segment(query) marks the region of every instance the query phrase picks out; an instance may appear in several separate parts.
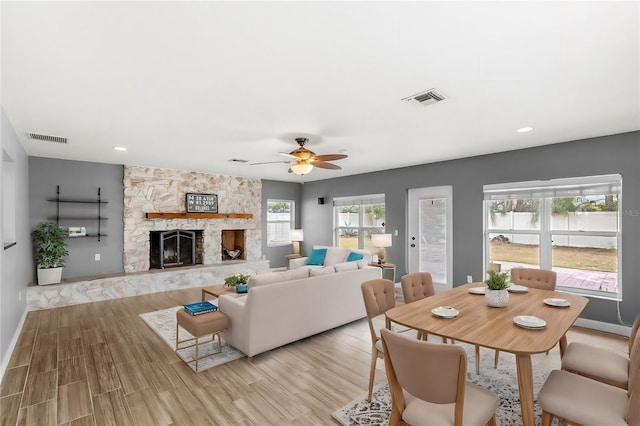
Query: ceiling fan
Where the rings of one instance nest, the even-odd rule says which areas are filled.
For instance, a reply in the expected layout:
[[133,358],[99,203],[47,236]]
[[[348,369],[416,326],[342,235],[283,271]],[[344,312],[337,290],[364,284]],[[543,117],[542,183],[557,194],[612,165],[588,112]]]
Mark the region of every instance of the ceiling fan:
[[327,162],[347,158],[348,156],[344,154],[335,154],[317,155],[312,151],[306,148],[305,145],[308,141],[308,138],[300,137],[295,139],[299,146],[298,148],[288,153],[280,152],[280,154],[291,159],[287,161],[283,161],[256,163],[252,163],[252,165],[275,163],[293,163],[287,172],[300,175],[304,175],[310,173],[314,167],[333,170],[341,170],[340,166]]

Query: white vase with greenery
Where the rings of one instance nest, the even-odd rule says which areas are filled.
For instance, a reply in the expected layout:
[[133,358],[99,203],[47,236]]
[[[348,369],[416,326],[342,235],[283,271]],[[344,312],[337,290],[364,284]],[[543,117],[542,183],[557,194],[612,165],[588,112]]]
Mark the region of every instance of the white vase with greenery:
[[485,299],[487,305],[491,307],[503,307],[507,305],[509,301],[509,294],[507,288],[509,284],[509,275],[505,272],[499,272],[492,270],[488,270],[488,279],[486,280]]
[[65,258],[68,254],[64,239],[69,233],[53,222],[47,221],[39,224],[38,228],[33,232],[35,255],[35,261],[37,266],[38,280],[39,285],[55,284],[61,282],[62,269],[65,265]]

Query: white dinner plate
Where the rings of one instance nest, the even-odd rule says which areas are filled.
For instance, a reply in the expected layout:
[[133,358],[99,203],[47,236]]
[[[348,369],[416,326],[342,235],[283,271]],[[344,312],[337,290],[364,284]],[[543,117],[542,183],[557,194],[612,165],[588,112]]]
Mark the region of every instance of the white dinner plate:
[[468,291],[470,294],[483,295],[485,294],[485,291],[486,287],[473,287],[468,290]]
[[556,307],[569,307],[571,304],[568,300],[560,298],[548,298],[543,300],[545,304]]
[[533,316],[528,316],[524,315],[522,316],[517,316],[513,318],[514,323],[519,326],[526,328],[533,329],[541,329],[545,327],[547,323],[543,319]]
[[529,291],[529,288],[525,286],[512,284],[514,285],[509,286],[507,289],[509,292],[518,293],[525,293]]
[[431,311],[433,315],[443,318],[453,318],[459,315],[459,311],[454,308],[450,306],[440,306],[436,308],[435,308]]

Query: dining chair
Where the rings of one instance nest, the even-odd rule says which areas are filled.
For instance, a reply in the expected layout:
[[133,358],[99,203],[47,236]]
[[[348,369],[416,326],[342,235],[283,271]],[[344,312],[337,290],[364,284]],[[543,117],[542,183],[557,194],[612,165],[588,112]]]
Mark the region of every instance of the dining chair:
[[392,400],[392,408],[389,425],[452,425],[456,426],[467,425],[496,425],[496,412],[499,402],[498,396],[494,392],[466,381],[467,354],[461,346],[412,339],[386,329],[381,329],[381,338],[385,353],[384,362]]
[[[512,268],[510,271],[510,278],[513,283],[517,285],[521,285],[532,288],[555,291],[556,286],[557,274],[555,271],[532,268]],[[494,361],[494,368],[498,367],[499,353],[496,349]]]
[[[403,295],[404,303],[411,303],[434,295],[435,293],[432,277],[429,272],[417,272],[404,275],[401,279],[401,284]],[[427,333],[418,332],[418,339],[427,340]],[[443,343],[447,339],[443,337]]]
[[538,402],[543,411],[542,426],[550,426],[554,416],[570,424],[593,425],[606,425],[610,426],[621,425],[640,426],[640,361],[638,342],[634,341],[633,353],[630,360],[627,390],[562,370],[556,370],[552,371],[538,394]]
[[[395,287],[392,281],[385,279],[376,279],[362,282],[361,287],[372,343],[372,355],[369,379],[368,396],[368,401],[371,402],[373,385],[375,374],[377,359],[384,357],[384,352],[380,338],[380,334],[378,329],[373,322],[374,318],[381,316],[388,310],[395,307]],[[385,326],[389,326],[385,319]]]
[[561,369],[570,372],[584,376],[592,379],[601,382],[624,389],[628,389],[628,385],[630,362],[630,358],[634,349],[640,341],[638,338],[638,329],[640,326],[640,314],[638,314],[633,323],[630,334],[628,352],[626,355],[609,350],[601,347],[579,342],[573,342],[569,344],[561,360]]

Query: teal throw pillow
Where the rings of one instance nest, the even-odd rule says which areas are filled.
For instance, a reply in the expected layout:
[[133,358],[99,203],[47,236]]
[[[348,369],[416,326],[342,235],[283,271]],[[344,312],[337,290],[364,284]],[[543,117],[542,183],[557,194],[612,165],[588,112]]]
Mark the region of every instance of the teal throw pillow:
[[360,253],[352,252],[350,252],[346,260],[346,262],[351,262],[361,260],[364,258],[364,254]]
[[306,265],[322,265],[324,264],[324,260],[326,256],[327,251],[326,247],[321,249],[313,249],[309,255],[306,262]]

